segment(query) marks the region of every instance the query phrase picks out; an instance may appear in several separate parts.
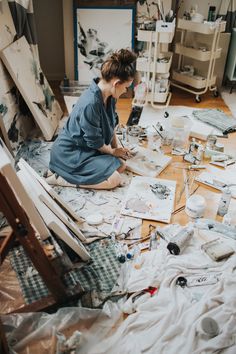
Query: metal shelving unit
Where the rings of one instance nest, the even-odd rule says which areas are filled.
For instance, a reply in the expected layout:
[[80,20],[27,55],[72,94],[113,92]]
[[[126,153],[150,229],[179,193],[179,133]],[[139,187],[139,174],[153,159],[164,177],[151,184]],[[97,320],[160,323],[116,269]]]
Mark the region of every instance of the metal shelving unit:
[[[133,106],[145,106],[150,102],[154,108],[163,108],[168,106],[170,101],[171,95],[169,91],[170,84],[168,79],[168,85],[166,85],[166,89],[157,91],[157,80],[161,80],[162,74],[165,80],[169,73],[172,61],[172,53],[168,51],[168,44],[171,43],[174,35],[175,24],[175,20],[172,22],[157,21],[156,26],[156,31],[138,30],[138,35],[137,39],[146,43],[146,50],[147,56],[138,58],[136,69],[142,73],[147,89],[145,100],[141,105],[134,97],[133,102]],[[164,57],[166,60],[162,61]]]
[[[191,93],[195,95],[196,102],[201,102],[201,97],[199,96],[209,91],[207,90],[213,91],[215,97],[218,97],[218,91],[216,85],[216,76],[214,72],[215,66],[215,62],[221,55],[221,48],[218,47],[220,35],[225,29],[226,22],[223,21],[218,23],[198,23],[182,19],[179,19],[177,23],[177,29],[181,31],[181,37],[180,42],[175,44],[175,53],[179,55],[177,71],[173,69],[171,85],[172,85]],[[205,75],[194,73],[194,75],[190,75],[182,70],[186,62],[185,58],[193,59],[198,62],[208,62],[207,72]],[[206,36],[211,36],[211,43],[210,48],[203,46],[197,47],[197,43],[193,41],[189,46],[187,43],[187,36],[190,32],[200,34],[202,40],[206,39]],[[195,69],[200,71],[197,66]]]

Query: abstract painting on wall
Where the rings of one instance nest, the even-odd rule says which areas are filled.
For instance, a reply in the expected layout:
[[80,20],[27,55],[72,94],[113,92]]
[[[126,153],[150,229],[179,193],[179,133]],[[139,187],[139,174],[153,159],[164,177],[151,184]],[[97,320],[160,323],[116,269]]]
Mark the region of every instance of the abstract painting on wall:
[[114,51],[123,48],[133,48],[134,28],[134,8],[77,8],[75,12],[75,75],[80,83],[90,83],[93,78],[99,76],[101,66],[106,57]]
[[159,179],[148,177],[143,177],[137,176],[132,178],[121,212],[122,214],[134,217],[158,221],[165,223],[169,223],[171,218],[171,214],[173,210],[175,196],[176,182],[171,180]]
[[55,132],[58,125],[58,122],[62,115],[62,111],[42,71],[33,55],[29,45],[25,37],[24,36],[19,39],[10,45],[1,52],[1,57],[7,69],[28,106],[35,120],[42,132],[46,140],[51,140]]

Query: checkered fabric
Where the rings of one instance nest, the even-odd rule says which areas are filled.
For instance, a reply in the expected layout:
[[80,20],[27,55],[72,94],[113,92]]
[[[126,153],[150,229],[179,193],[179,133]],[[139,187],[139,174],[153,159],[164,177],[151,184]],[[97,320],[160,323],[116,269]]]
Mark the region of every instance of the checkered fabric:
[[[83,288],[85,292],[80,300],[81,306],[96,307],[101,305],[104,300],[108,297],[118,277],[120,269],[120,264],[117,260],[113,241],[108,240],[96,242],[88,246],[89,251],[92,259],[89,263],[78,269],[74,269],[65,274],[63,281],[68,288],[73,287],[78,284]],[[33,268],[32,262],[25,253],[21,245],[14,248],[10,253],[10,260],[13,268],[16,272],[25,302],[28,304],[47,296],[49,292],[40,275],[36,272],[26,273],[30,266]]]

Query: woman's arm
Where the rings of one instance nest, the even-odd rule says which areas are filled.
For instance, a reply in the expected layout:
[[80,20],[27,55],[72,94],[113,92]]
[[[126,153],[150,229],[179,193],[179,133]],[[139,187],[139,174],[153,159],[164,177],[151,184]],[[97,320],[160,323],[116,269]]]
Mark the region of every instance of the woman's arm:
[[119,142],[118,138],[115,132],[114,133],[111,143],[111,147],[114,148],[116,148],[120,145]]
[[127,159],[132,157],[132,153],[129,150],[129,149],[121,147],[116,147],[114,148],[110,145],[105,145],[105,144],[100,148],[98,149],[101,153],[108,154],[112,155],[116,157],[119,157],[126,160]]

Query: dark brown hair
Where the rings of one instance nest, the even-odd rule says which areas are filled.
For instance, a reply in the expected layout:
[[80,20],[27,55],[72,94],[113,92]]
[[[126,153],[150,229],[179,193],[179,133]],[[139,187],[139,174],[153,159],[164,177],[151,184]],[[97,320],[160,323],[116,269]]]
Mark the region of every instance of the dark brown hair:
[[135,69],[136,55],[133,51],[126,49],[120,49],[112,54],[111,56],[106,59],[102,65],[101,69],[101,73],[102,79],[103,79],[108,82],[113,78],[116,77],[121,81],[124,82],[134,78],[135,74]]

